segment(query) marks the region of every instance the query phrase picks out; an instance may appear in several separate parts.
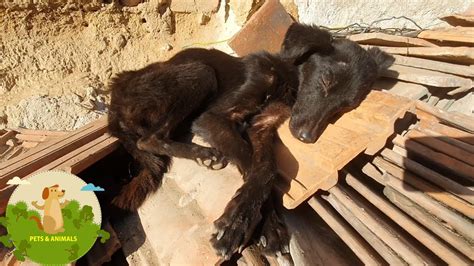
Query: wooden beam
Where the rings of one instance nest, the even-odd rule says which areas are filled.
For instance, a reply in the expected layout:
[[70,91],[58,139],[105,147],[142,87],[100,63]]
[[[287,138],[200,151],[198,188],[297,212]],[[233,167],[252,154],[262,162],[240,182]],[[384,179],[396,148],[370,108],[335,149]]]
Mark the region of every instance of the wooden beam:
[[418,205],[400,193],[396,190],[390,187],[385,187],[383,191],[384,195],[394,204],[399,208],[409,215],[415,220],[424,226],[437,235],[442,239],[451,245],[463,254],[468,257],[472,260],[474,260],[474,249],[472,245],[458,234],[456,234],[445,227],[441,222],[430,215]]
[[474,77],[474,66],[468,66],[449,63],[432,60],[406,56],[398,55],[393,55],[395,59],[394,64],[407,66],[425,69],[429,70],[433,70],[445,73],[469,77]]
[[459,76],[448,74],[430,70],[422,69],[414,67],[399,65],[392,65],[386,70],[382,72],[382,76],[415,83],[422,84],[430,86],[446,88],[463,87],[467,90],[471,89],[474,85],[471,79],[459,77]]
[[398,255],[392,248],[388,246],[375,234],[368,228],[368,225],[356,218],[349,208],[346,205],[339,201],[339,199],[332,194],[327,195],[329,196],[323,196],[324,199],[329,202],[334,209],[359,233],[377,252],[381,256],[391,265],[404,265],[407,263],[402,259]]
[[470,116],[456,112],[448,112],[435,107],[430,106],[425,103],[420,101],[416,101],[416,108],[417,108],[416,112],[418,116],[418,110],[422,111],[434,117],[435,119],[456,127],[461,129],[470,133],[474,133],[474,118]]
[[[431,59],[453,63],[468,65],[474,65],[474,47],[394,47],[378,46],[381,50],[391,54],[397,54],[401,55],[418,57]],[[372,47],[368,45],[363,45],[364,48]]]
[[373,161],[375,165],[383,169],[398,179],[411,185],[418,190],[423,192],[427,195],[435,199],[449,207],[470,218],[474,220],[474,206],[456,197],[448,192],[444,191],[443,189],[425,181],[421,178],[383,159],[379,157],[375,157]]
[[384,46],[407,47],[436,47],[438,46],[428,41],[422,39],[402,36],[392,35],[381,33],[362,33],[348,36],[348,39],[356,42],[362,44],[379,45]]
[[445,244],[445,242],[434,236],[426,229],[418,224],[410,217],[391,204],[381,196],[375,192],[366,184],[357,178],[350,174],[346,174],[346,182],[392,220],[399,225],[411,235],[442,259],[449,264],[458,265],[469,265],[471,261],[449,245]]
[[380,258],[374,249],[345,221],[340,217],[338,213],[333,210],[327,203],[318,196],[313,196],[308,202],[309,204],[317,213],[334,231],[354,252],[365,265],[383,265],[384,261]]
[[465,218],[442,205],[433,199],[429,197],[423,192],[416,189],[412,186],[406,183],[401,181],[390,174],[385,174],[386,185],[391,187],[396,190],[403,195],[414,201],[423,208],[433,215],[444,221],[448,224],[460,234],[470,241],[474,241],[474,224],[473,224]]
[[442,41],[456,42],[471,46],[474,45],[474,27],[457,27],[445,28],[429,30],[425,30],[419,33],[417,37],[419,38],[431,40]]
[[[470,203],[470,204],[474,204],[474,192],[468,188],[456,182],[451,179],[446,177],[427,167],[409,158],[403,157],[399,154],[389,149],[385,148],[381,153],[384,158],[397,165],[414,173],[430,182],[431,182],[439,186],[460,198]],[[381,177],[378,177],[377,180],[381,180]]]
[[51,145],[34,148],[23,154],[13,159],[0,164],[0,179],[2,183],[4,183],[11,178],[15,176],[23,177],[33,172],[48,163],[90,142],[107,131],[107,118],[103,117],[85,126],[79,130],[62,137],[52,142]]

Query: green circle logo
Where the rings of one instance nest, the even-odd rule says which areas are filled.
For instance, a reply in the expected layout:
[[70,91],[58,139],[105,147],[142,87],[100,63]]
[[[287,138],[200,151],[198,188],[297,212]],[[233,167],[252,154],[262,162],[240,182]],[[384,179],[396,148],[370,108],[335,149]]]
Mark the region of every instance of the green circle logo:
[[42,264],[67,264],[80,258],[92,247],[99,236],[104,244],[110,235],[105,231],[101,230],[101,213],[100,206],[94,191],[103,191],[103,189],[92,184],[87,184],[77,176],[65,172],[55,171],[47,171],[32,176],[25,181],[16,177],[9,180],[9,184],[18,185],[9,200],[5,216],[0,222],[7,227],[8,234],[0,239],[4,244],[16,247],[13,254],[22,262],[26,257],[32,261]]

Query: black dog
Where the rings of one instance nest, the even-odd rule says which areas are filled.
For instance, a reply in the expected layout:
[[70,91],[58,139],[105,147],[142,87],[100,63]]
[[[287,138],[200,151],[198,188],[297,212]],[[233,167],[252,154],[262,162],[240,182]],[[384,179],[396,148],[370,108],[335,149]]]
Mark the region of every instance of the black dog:
[[[122,189],[122,193],[113,202],[121,208],[135,209],[144,201],[147,195],[158,188],[163,174],[168,168],[171,156],[193,159],[212,169],[224,168],[228,160],[236,165],[244,176],[245,182],[227,206],[225,212],[215,223],[217,232],[211,241],[222,257],[227,258],[248,243],[255,228],[262,218],[262,207],[268,210],[263,221],[263,246],[288,253],[287,244],[277,243],[282,237],[284,242],[289,242],[272,208],[269,199],[276,176],[272,147],[277,127],[291,115],[291,132],[303,141],[315,140],[328,117],[320,117],[357,104],[369,90],[375,78],[379,66],[386,60],[379,51],[371,50],[367,53],[354,43],[347,41],[333,41],[329,33],[318,28],[294,24],[287,32],[280,56],[262,52],[242,58],[232,57],[216,50],[190,49],[182,51],[166,62],[156,63],[140,70],[121,73],[111,82],[112,96],[109,118],[110,132],[121,140],[125,147],[141,165],[141,173]],[[194,133],[203,137],[213,148],[207,148],[194,144],[180,141],[182,135],[188,132],[191,124]],[[330,109],[327,113],[314,112],[319,104]],[[326,103],[337,98],[335,103]]]

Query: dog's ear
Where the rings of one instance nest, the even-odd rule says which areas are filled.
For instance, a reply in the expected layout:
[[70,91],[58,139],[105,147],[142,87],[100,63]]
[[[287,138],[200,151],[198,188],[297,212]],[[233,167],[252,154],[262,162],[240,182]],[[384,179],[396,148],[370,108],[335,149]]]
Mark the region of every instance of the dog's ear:
[[321,29],[315,26],[305,25],[297,23],[293,23],[286,32],[284,40],[281,47],[280,54],[283,58],[292,60],[295,65],[303,63],[312,53],[328,53],[333,50],[332,41],[333,39],[331,35],[328,31]]
[[49,189],[50,188],[46,187],[43,189],[42,196],[42,197],[44,200],[48,198],[49,196]]

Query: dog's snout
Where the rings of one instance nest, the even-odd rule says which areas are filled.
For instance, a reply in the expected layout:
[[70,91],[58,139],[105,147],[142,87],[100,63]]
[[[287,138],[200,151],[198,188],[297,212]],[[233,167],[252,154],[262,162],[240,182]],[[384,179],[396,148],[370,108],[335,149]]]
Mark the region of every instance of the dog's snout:
[[60,191],[62,191],[64,194],[65,190],[64,189]]
[[305,143],[309,143],[312,142],[311,133],[308,131],[304,129],[302,130],[300,130],[298,134],[298,139],[303,142]]

